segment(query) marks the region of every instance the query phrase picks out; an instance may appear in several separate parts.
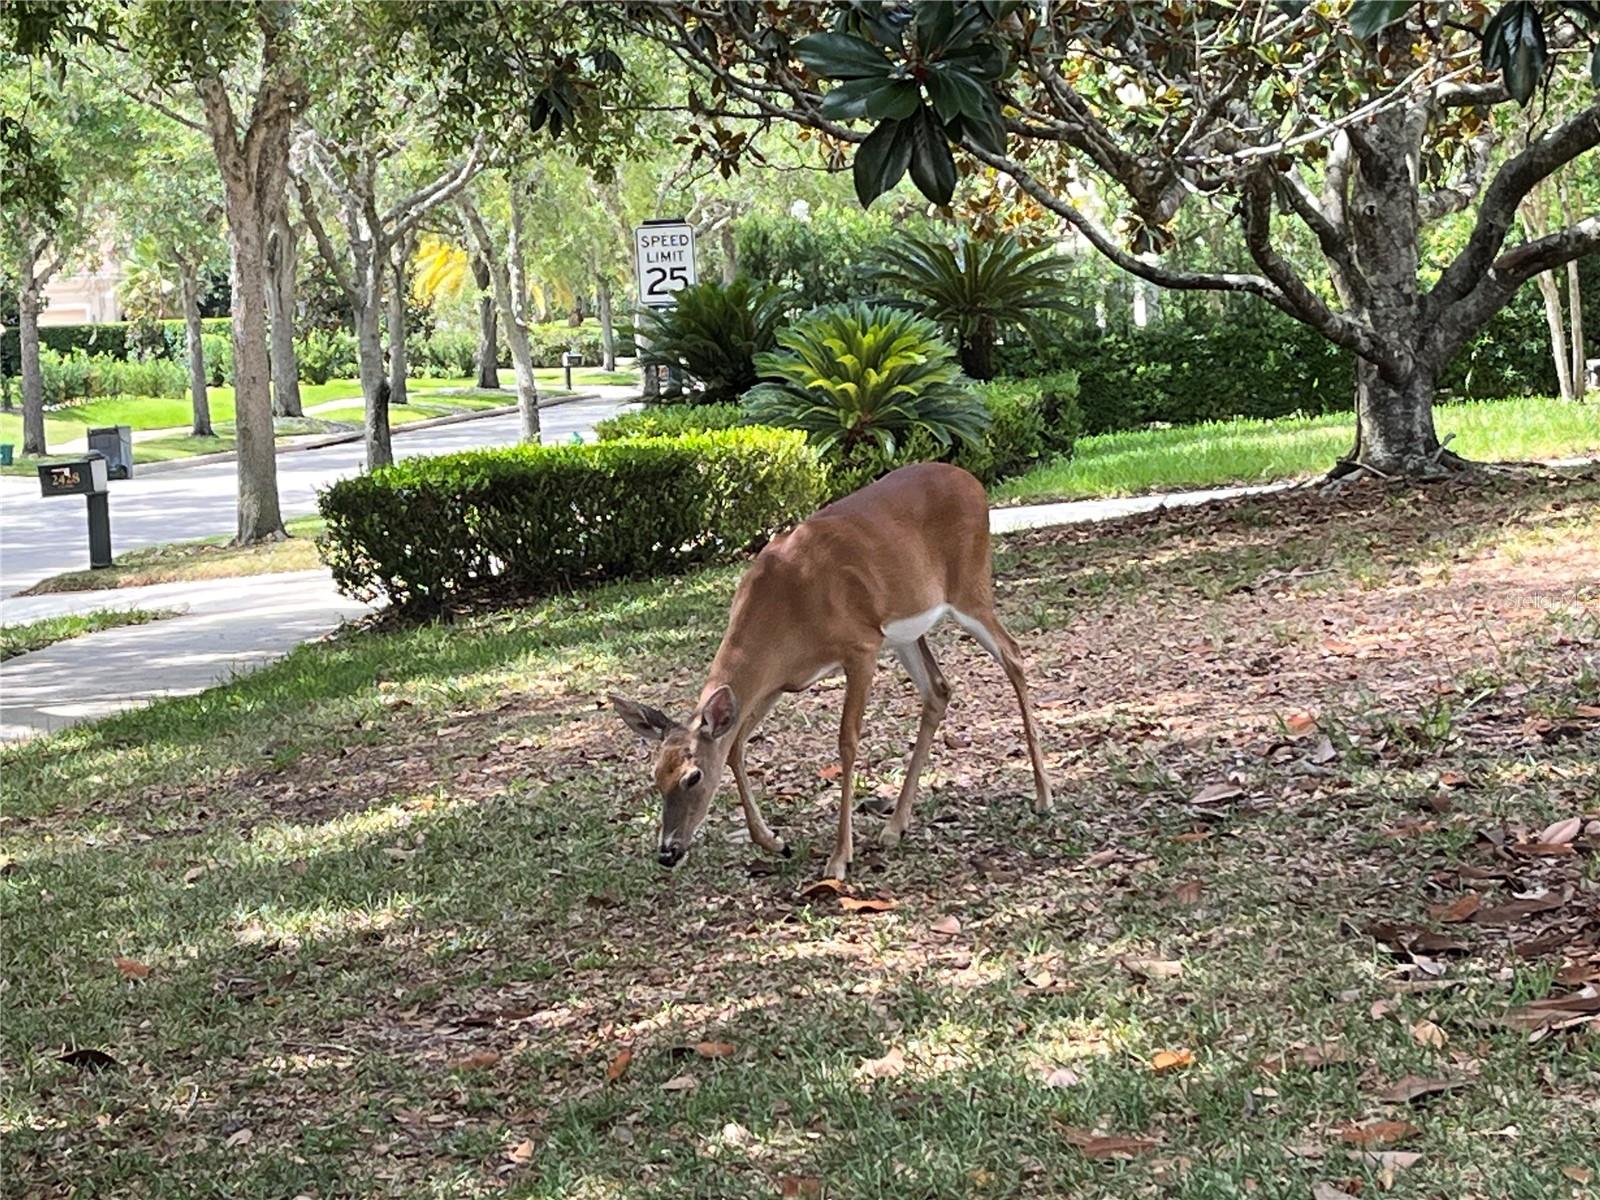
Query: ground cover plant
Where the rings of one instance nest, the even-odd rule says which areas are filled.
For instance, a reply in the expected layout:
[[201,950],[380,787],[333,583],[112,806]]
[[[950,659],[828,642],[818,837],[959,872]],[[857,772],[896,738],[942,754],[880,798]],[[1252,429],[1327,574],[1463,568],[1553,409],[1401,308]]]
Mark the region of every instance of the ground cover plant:
[[0,661],[36,651],[61,641],[117,627],[149,623],[176,614],[157,610],[125,609],[45,618],[17,624],[0,625]]
[[[674,875],[655,867],[646,752],[602,703],[611,688],[665,705],[693,694],[719,635],[737,568],[578,592],[521,609],[313,645],[233,684],[6,750],[1,1127],[12,1191],[93,1195],[770,1196],[1578,1197],[1600,1176],[1600,1062],[1595,1039],[1597,794],[1600,790],[1600,473],[1413,488],[1358,484],[1333,501],[1306,492],[1004,539],[997,559],[999,607],[1026,650],[1060,811],[1029,815],[1029,775],[1003,677],[977,647],[945,631],[932,640],[955,693],[916,826],[892,855],[865,851],[847,889],[812,888],[833,822],[833,684],[778,707],[750,754],[770,819],[797,847],[788,862],[755,854],[732,802],[721,805],[696,856]],[[865,793],[894,792],[916,718],[909,685],[876,688],[864,740]]]

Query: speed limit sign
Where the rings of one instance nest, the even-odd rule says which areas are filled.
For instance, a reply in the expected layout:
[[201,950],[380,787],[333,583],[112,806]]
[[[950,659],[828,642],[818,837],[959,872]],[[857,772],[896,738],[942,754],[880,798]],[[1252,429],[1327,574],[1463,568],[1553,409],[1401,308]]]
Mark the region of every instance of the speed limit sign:
[[648,307],[672,307],[677,290],[697,283],[694,231],[691,225],[680,219],[649,220],[635,229],[635,250],[638,290],[641,305]]

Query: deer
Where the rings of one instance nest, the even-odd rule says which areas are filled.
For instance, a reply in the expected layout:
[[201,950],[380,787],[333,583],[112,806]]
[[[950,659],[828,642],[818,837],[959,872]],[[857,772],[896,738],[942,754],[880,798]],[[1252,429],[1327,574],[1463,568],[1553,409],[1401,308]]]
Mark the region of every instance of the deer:
[[885,849],[897,845],[909,828],[922,770],[951,698],[951,691],[928,645],[927,634],[948,616],[1000,663],[1015,693],[1033,773],[1035,812],[1050,810],[1051,789],[1041,754],[1019,647],[995,613],[987,495],[975,476],[951,464],[925,463],[902,467],[826,506],[764,546],[736,585],[728,623],[691,717],[685,725],[647,705],[611,694],[613,709],[634,733],[657,742],[652,777],[663,802],[657,854],[661,866],[674,867],[686,856],[721,784],[725,768],[731,770],[752,842],[768,853],[789,856],[789,848],[767,825],[749,782],[745,745],[778,701],[842,670],[846,682],[837,744],[841,805],[835,843],[823,877],[843,881],[854,856],[852,816],[857,755],[864,713],[882,650],[891,651],[921,695],[920,723],[899,796],[877,840]]

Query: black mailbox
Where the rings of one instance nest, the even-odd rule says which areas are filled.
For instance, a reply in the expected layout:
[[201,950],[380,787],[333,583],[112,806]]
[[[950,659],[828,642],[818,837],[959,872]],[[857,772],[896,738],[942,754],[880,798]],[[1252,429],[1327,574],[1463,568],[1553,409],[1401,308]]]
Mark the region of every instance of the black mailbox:
[[131,427],[126,425],[92,428],[87,431],[87,446],[89,451],[101,453],[107,459],[107,476],[111,479],[131,479],[133,467],[133,443]]
[[568,350],[562,354],[562,365],[564,369],[565,387],[569,391],[572,386],[571,368],[583,365],[583,356],[580,352]]
[[97,454],[83,459],[45,464],[37,467],[41,486],[41,492],[44,497],[97,494],[107,492],[107,460]]
[[87,498],[90,568],[105,568],[113,565],[109,524],[109,506],[107,460],[98,453],[92,452],[82,459],[44,464],[38,467],[42,496],[49,497],[82,495]]

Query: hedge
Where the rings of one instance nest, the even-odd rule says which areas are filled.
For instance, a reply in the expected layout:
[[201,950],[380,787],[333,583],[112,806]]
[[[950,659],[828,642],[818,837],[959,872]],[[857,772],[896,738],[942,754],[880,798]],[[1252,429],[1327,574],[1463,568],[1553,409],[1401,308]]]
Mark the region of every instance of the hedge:
[[595,434],[600,441],[612,441],[626,438],[669,437],[733,428],[745,424],[744,411],[736,404],[709,404],[705,405],[653,405],[640,410],[622,413],[595,423]]
[[[43,326],[39,330],[41,348],[65,356],[79,349],[91,356],[125,360],[152,357],[182,361],[185,353],[185,323],[182,319],[147,322],[123,322]],[[20,333],[14,325],[9,325],[0,339],[0,370],[9,375],[20,375]],[[202,333],[228,335],[231,330],[231,318],[202,318]]]
[[65,355],[42,349],[40,357],[44,405],[49,408],[118,395],[181,398],[188,395],[187,367],[163,358],[123,361],[105,355],[89,356],[80,349]]
[[318,497],[326,527],[318,548],[343,593],[368,601],[383,596],[397,607],[415,613],[436,612],[453,601],[481,594],[529,596],[615,578],[655,575],[731,557],[816,508],[822,493],[823,472],[798,432],[742,428],[669,439],[621,440],[592,445],[528,446],[413,459],[335,483]]

